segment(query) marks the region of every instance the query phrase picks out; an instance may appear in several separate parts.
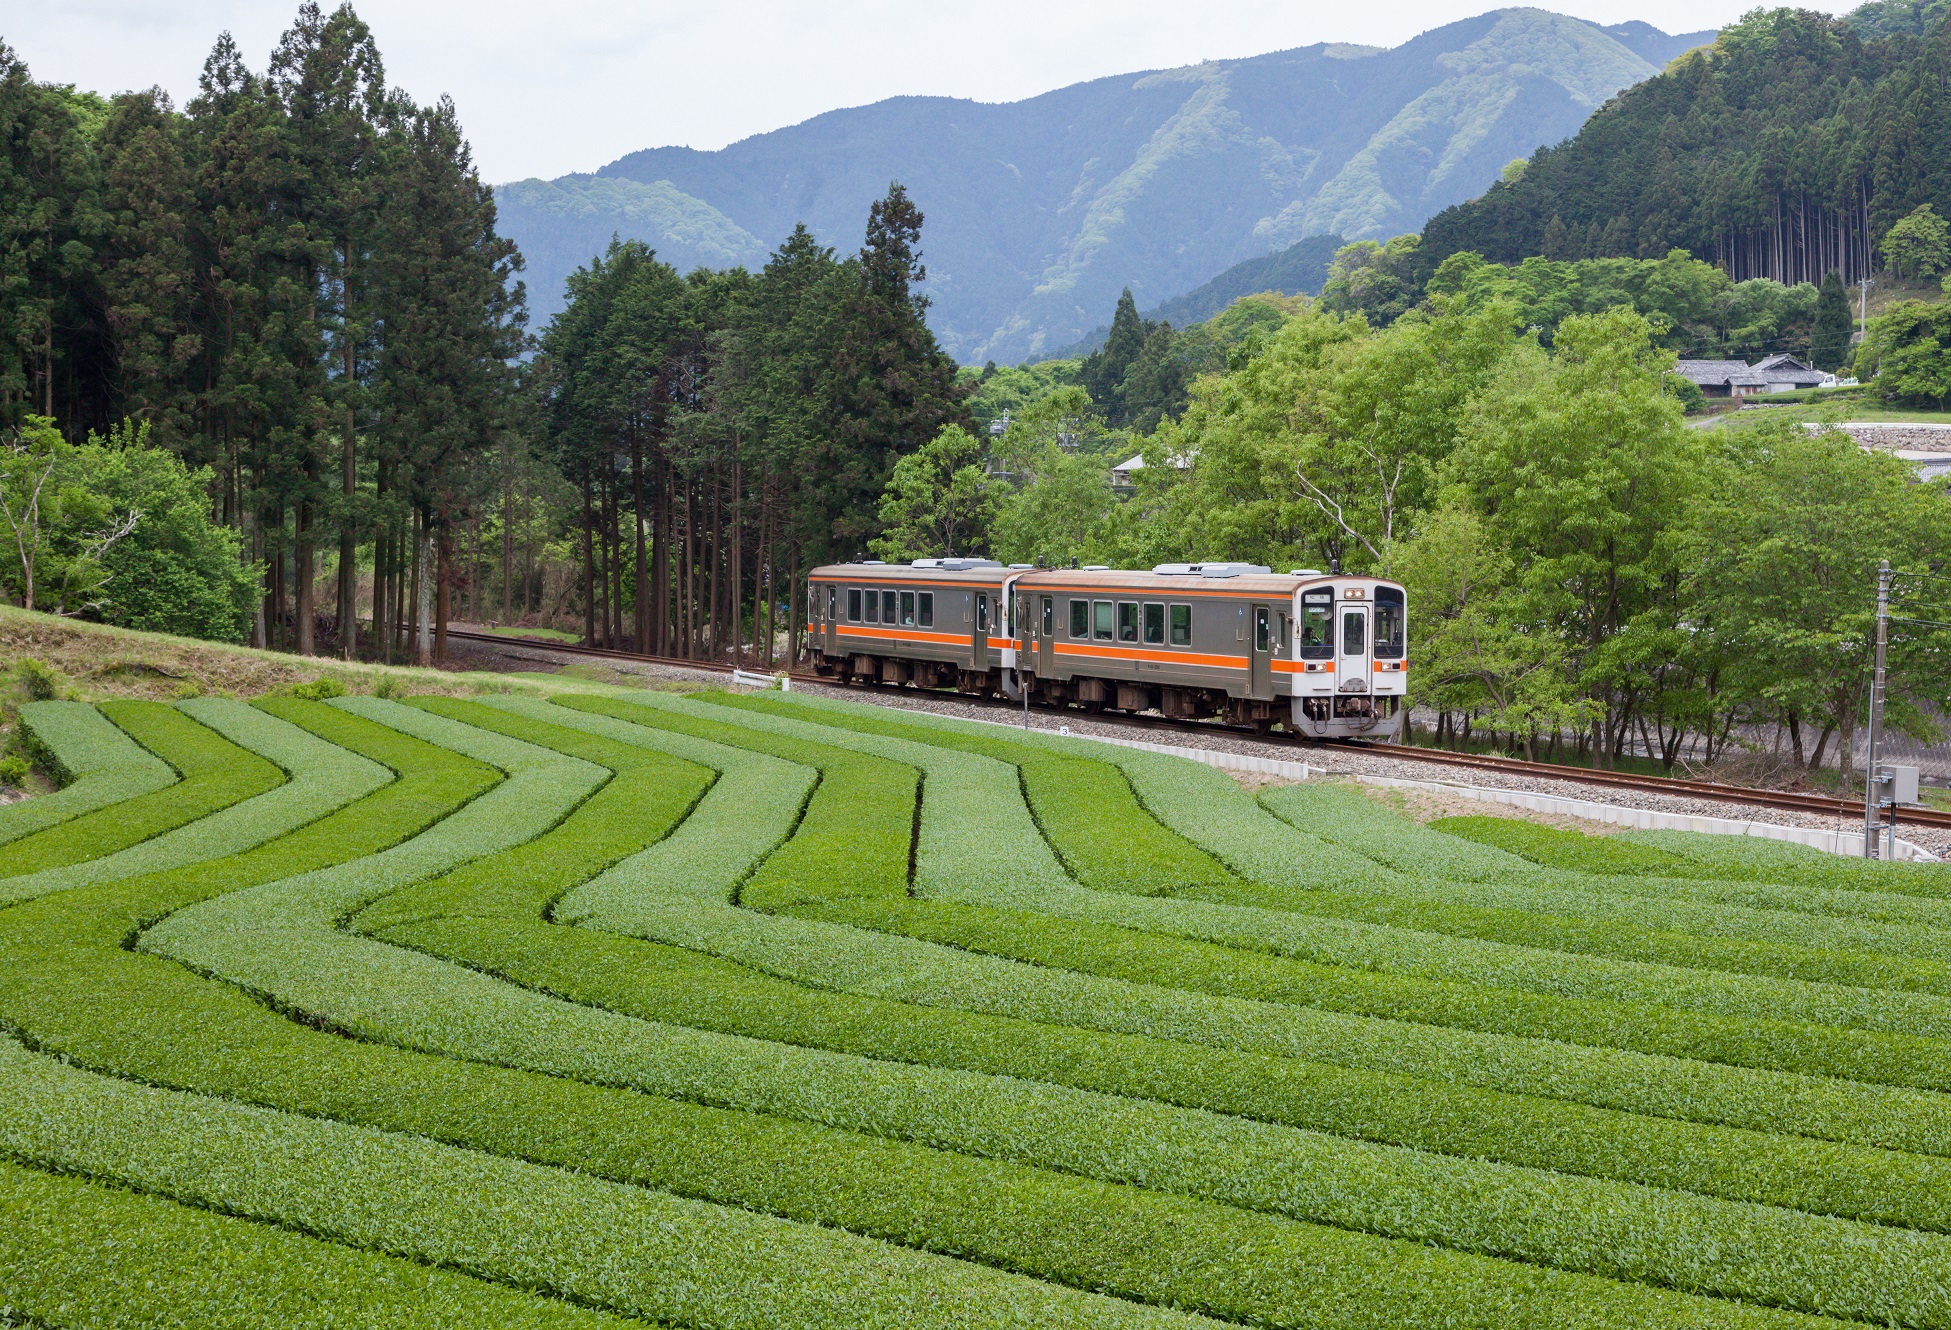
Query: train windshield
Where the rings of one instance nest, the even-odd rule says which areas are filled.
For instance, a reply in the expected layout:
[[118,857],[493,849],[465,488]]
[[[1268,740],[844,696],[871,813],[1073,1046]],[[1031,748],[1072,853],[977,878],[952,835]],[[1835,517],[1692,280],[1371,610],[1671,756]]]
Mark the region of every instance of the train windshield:
[[1388,587],[1377,587],[1375,591],[1375,609],[1374,640],[1375,654],[1380,659],[1397,660],[1403,658],[1405,647],[1405,608],[1403,591]]
[[1302,596],[1302,611],[1298,625],[1300,654],[1303,659],[1332,659],[1334,648],[1333,593],[1331,588],[1305,591]]

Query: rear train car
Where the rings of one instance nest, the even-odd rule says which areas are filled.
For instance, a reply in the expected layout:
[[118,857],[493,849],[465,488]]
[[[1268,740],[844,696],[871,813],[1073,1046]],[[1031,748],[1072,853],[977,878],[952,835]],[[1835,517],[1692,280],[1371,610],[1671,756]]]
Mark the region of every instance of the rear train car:
[[905,684],[1020,697],[1024,688],[1040,704],[1193,718],[1216,717],[1265,732],[1277,726],[1305,737],[1393,738],[1400,732],[1407,671],[1406,597],[1400,584],[1383,579],[1299,570],[1285,574],[1239,563],[1167,564],[1142,573],[1096,568],[1043,570],[952,558],[905,565],[858,563],[816,568],[810,581],[808,642],[816,671],[846,681]]

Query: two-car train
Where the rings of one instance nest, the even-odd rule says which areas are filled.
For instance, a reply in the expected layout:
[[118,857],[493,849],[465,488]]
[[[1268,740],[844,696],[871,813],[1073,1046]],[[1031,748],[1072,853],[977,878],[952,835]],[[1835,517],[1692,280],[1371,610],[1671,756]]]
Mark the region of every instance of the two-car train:
[[1407,667],[1406,597],[1400,583],[1300,569],[1285,575],[1242,563],[1165,564],[1144,573],[1103,568],[1042,569],[951,557],[899,565],[871,561],[822,566],[809,575],[808,645],[816,672],[839,680],[919,686],[1031,699],[1039,703],[1189,718],[1216,716],[1265,731],[1278,725],[1305,737],[1393,738],[1401,726]]

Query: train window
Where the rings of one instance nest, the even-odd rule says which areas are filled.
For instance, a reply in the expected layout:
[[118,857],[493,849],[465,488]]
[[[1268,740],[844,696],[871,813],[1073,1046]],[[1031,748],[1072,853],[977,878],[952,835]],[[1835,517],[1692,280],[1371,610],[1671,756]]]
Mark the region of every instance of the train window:
[[1324,588],[1317,591],[1305,591],[1302,597],[1302,612],[1299,625],[1300,656],[1304,659],[1330,659],[1333,655],[1334,637],[1333,630],[1332,589]]
[[900,622],[898,611],[898,596],[896,592],[890,590],[882,592],[882,623],[893,625]]
[[1114,636],[1114,607],[1112,602],[1094,602],[1094,637],[1099,640],[1112,640]]
[[849,622],[857,623],[862,621],[862,600],[860,588],[849,588],[847,592],[847,617]]
[[870,588],[865,591],[865,622],[870,623],[879,623],[879,591]]
[[1171,644],[1179,646],[1189,645],[1191,641],[1191,606],[1187,604],[1174,604],[1170,606]]
[[1050,637],[1054,635],[1054,598],[1045,595],[1041,600],[1041,634],[1045,637]]
[[934,595],[930,592],[921,592],[919,596],[919,625],[925,627],[932,627],[934,623]]
[[1075,639],[1087,638],[1089,634],[1089,601],[1080,599],[1074,599],[1069,602],[1070,626],[1070,636]]
[[1143,606],[1143,640],[1149,644],[1160,644],[1164,643],[1165,623],[1165,608],[1163,604],[1148,603]]
[[1349,610],[1342,615],[1343,655],[1358,656],[1363,654],[1366,648],[1366,613],[1361,610]]
[[1270,612],[1266,606],[1254,606],[1254,645],[1257,652],[1270,652],[1272,644],[1271,637]]
[[976,626],[978,631],[987,632],[989,625],[989,600],[986,594],[978,594],[976,598]]
[[1374,646],[1376,656],[1383,659],[1400,660],[1404,653],[1405,615],[1404,592],[1390,587],[1377,587],[1374,592],[1375,604]]
[[1137,603],[1121,601],[1118,605],[1118,640],[1126,642],[1137,642],[1139,638],[1139,627],[1140,609]]
[[915,626],[915,592],[903,592],[899,594],[900,608],[899,623],[903,626]]

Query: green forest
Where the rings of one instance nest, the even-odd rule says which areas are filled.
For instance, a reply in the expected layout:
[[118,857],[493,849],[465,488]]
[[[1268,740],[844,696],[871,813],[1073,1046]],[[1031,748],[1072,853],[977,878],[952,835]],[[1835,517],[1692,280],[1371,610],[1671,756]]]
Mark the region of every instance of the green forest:
[[[222,37],[186,107],[153,90],[104,98],[36,80],[13,53],[0,54],[0,411],[8,540],[0,570],[18,604],[142,627],[350,658],[442,658],[450,620],[568,630],[591,644],[682,656],[796,657],[804,572],[825,560],[971,554],[1045,565],[1220,559],[1385,572],[1409,582],[1417,599],[1417,701],[1435,709],[1440,738],[1471,729],[1510,747],[1596,756],[1725,751],[1745,725],[1778,724],[1811,769],[1848,752],[1866,697],[1866,627],[1877,560],[1932,575],[1948,554],[1943,495],[1891,458],[1795,425],[1699,430],[1700,390],[1670,372],[1675,359],[1796,354],[1897,405],[1951,406],[1951,304],[1931,298],[1951,258],[1951,178],[1931,151],[1951,33],[1933,12],[1884,6],[1846,18],[1759,11],[1602,109],[1576,139],[1509,166],[1487,193],[1408,236],[1341,247],[1319,298],[1249,295],[1190,327],[1142,317],[1127,290],[1098,349],[1077,359],[957,368],[928,331],[922,212],[897,181],[865,212],[859,249],[840,253],[800,226],[759,267],[679,272],[639,242],[615,241],[570,276],[562,313],[530,329],[519,252],[502,236],[451,103],[420,106],[386,83],[380,52],[352,8],[303,7],[260,73]],[[1923,735],[1951,691],[1927,579],[1902,584],[1919,621],[1894,647],[1899,725]],[[1881,302],[1857,344],[1858,276],[1921,298]]]

